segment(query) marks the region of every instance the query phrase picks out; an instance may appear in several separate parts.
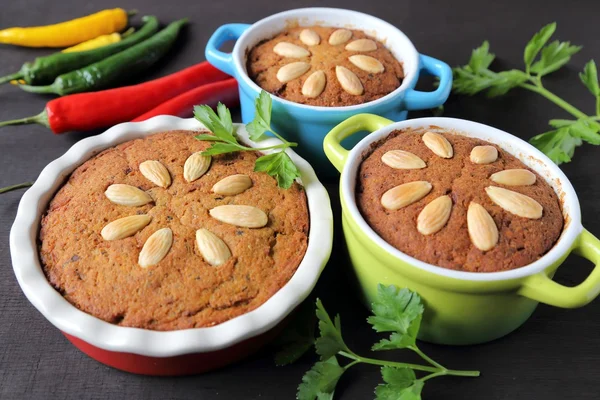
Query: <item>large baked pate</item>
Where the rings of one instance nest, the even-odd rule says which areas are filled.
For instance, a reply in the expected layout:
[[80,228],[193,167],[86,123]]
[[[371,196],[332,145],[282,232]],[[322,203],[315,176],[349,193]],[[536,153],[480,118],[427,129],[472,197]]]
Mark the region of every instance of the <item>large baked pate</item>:
[[369,225],[386,241],[401,251],[420,260],[445,268],[474,272],[491,272],[513,269],[532,263],[551,249],[561,234],[564,222],[559,199],[553,189],[536,173],[500,147],[481,140],[438,129],[406,129],[392,132],[388,137],[372,145],[360,166],[357,182],[356,200],[361,213]]
[[[282,287],[294,273],[306,252],[309,223],[305,193],[297,183],[287,190],[279,188],[273,177],[253,171],[256,154],[251,152],[214,156],[207,171],[190,183],[183,177],[184,165],[191,155],[207,148],[211,144],[196,140],[190,131],[171,131],[124,143],[101,153],[80,166],[53,198],[42,221],[40,253],[44,271],[51,284],[70,302],[82,310],[106,321],[121,325],[158,330],[171,330],[214,325],[250,311],[263,303]],[[266,225],[253,228],[222,222],[223,217],[209,211],[224,205],[245,205],[264,213]],[[130,236],[119,239],[111,238],[106,228],[110,223],[132,215],[148,215],[151,221]],[[115,204],[116,195],[106,189],[123,184],[138,188],[150,196],[150,203],[135,206]],[[171,244],[162,258],[152,261],[142,249],[149,248],[149,239],[166,230],[171,230]],[[171,183],[162,187],[148,178],[152,174],[140,172],[140,166],[149,161],[157,161],[166,167]],[[239,194],[222,194],[234,185],[214,185],[232,175],[246,175],[232,192]],[[197,242],[198,230],[206,247],[201,251]],[[226,256],[219,261],[215,253]]]
[[274,37],[259,43],[251,49],[247,57],[247,69],[249,77],[259,86],[272,94],[290,101],[303,104],[326,107],[355,105],[375,100],[388,94],[400,86],[404,76],[402,65],[383,44],[362,31],[330,27],[312,26],[310,27],[293,27],[285,30]]

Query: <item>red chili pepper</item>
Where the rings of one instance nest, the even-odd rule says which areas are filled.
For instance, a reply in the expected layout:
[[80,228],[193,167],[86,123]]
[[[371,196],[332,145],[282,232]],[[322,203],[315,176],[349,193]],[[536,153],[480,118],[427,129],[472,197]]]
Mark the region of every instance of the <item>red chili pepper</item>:
[[196,88],[177,96],[153,109],[134,119],[132,122],[136,122],[143,121],[158,115],[171,115],[181,117],[188,117],[193,115],[193,105],[205,104],[214,108],[218,102],[221,102],[230,108],[239,105],[239,97],[237,87],[237,82],[234,78],[209,84]]
[[16,125],[37,123],[48,127],[56,134],[71,131],[84,131],[109,126],[128,121],[156,107],[162,103],[189,90],[208,83],[224,80],[231,77],[211,66],[208,62],[202,62],[186,69],[164,77],[136,85],[94,92],[69,95],[52,100],[48,102],[44,111],[36,116],[4,122],[0,122],[0,127],[10,125]]

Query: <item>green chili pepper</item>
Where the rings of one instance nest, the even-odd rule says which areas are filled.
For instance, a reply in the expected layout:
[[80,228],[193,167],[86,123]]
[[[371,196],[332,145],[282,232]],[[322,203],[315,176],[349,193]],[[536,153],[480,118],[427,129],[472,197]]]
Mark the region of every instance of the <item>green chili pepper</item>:
[[153,16],[147,16],[142,18],[144,25],[140,30],[130,35],[119,42],[88,51],[68,53],[57,53],[42,57],[38,57],[31,63],[28,62],[23,65],[19,72],[0,78],[0,84],[16,79],[22,79],[29,85],[37,85],[50,84],[56,78],[62,74],[79,69],[104,59],[120,52],[149,38],[158,31],[159,23],[157,18]]
[[181,28],[187,23],[187,19],[181,19],[170,24],[165,28],[150,38],[132,47],[86,67],[58,76],[51,85],[41,86],[18,85],[25,91],[37,93],[52,93],[62,95],[102,89],[110,86],[130,76],[143,71],[152,65],[165,55],[175,41]]

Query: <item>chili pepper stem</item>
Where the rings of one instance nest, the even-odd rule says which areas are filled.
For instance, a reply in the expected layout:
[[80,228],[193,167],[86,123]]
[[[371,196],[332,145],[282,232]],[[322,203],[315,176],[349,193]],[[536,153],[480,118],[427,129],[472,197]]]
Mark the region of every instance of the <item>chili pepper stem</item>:
[[34,182],[26,182],[18,184],[17,184],[1,188],[0,189],[0,194],[15,190],[32,186]]
[[134,9],[127,11],[127,16],[130,17],[135,16],[138,12],[138,10],[137,9]]
[[25,118],[18,119],[0,122],[0,127],[16,125],[34,124],[34,123],[42,125],[50,129],[49,121],[48,123],[47,113],[45,109],[44,111],[37,115]]
[[17,73],[12,74],[2,77],[0,77],[0,84],[7,83],[5,82],[9,82],[12,80],[16,80],[21,79],[23,78],[23,74],[21,72],[17,72]]
[[19,84],[18,87],[27,92],[35,93],[48,94],[60,94],[53,85],[36,86]]
[[121,34],[121,39],[127,38],[129,36],[135,32],[135,28],[134,27],[130,27],[130,28],[126,30],[126,31]]

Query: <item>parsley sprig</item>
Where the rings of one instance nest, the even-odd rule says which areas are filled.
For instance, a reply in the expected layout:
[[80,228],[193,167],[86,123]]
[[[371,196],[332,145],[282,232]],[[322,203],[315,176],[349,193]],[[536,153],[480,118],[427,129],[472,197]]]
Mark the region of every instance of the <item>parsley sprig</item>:
[[15,190],[32,186],[34,182],[25,182],[23,183],[17,184],[5,187],[0,188],[0,194],[9,192]]
[[254,148],[242,145],[237,138],[230,112],[225,105],[219,102],[216,114],[211,107],[206,105],[194,106],[194,112],[195,118],[205,125],[214,135],[204,134],[197,135],[195,139],[213,142],[209,148],[201,153],[205,155],[216,155],[242,151],[262,151],[279,149],[280,151],[259,157],[256,161],[254,170],[258,172],[265,172],[276,179],[279,186],[285,189],[289,188],[300,175],[299,170],[284,149],[297,146],[297,143],[290,142],[274,131],[270,125],[272,103],[268,93],[262,90],[255,102],[255,119],[246,126],[252,141],[259,142],[267,138],[266,132],[270,132],[283,142],[278,145]]
[[479,48],[474,49],[468,64],[454,69],[454,79],[453,88],[456,93],[471,95],[484,92],[490,97],[500,96],[515,88],[522,88],[541,95],[573,116],[575,119],[554,119],[549,121],[549,125],[554,129],[531,138],[530,142],[558,164],[571,161],[576,148],[585,142],[594,145],[600,145],[600,86],[596,64],[592,59],[585,66],[583,72],[579,74],[581,81],[595,98],[595,114],[588,115],[544,87],[542,78],[566,65],[573,55],[580,51],[582,47],[573,45],[569,42],[561,42],[557,40],[549,42],[556,29],[556,23],[551,23],[542,28],[528,43],[524,51],[525,70],[512,69],[507,71],[495,72],[489,69],[496,56],[489,52],[489,44],[486,40]]
[[[316,314],[319,321],[318,326],[320,335],[315,342],[316,351],[320,359],[304,376],[298,388],[297,400],[332,399],[337,382],[346,370],[357,364],[368,364],[380,366],[383,383],[375,387],[376,400],[420,400],[423,387],[426,380],[445,375],[472,377],[479,376],[479,371],[464,371],[448,369],[422,352],[416,343],[417,334],[419,330],[424,309],[419,295],[407,289],[399,289],[394,286],[378,285],[378,298],[372,305],[373,314],[367,320],[377,332],[391,332],[389,338],[381,340],[372,347],[372,351],[407,349],[419,355],[429,365],[424,365],[375,359],[361,356],[352,351],[343,340],[340,318],[337,314],[332,321],[320,300],[316,302]],[[346,365],[340,365],[339,359],[350,360]],[[417,378],[417,373],[423,376]]]

